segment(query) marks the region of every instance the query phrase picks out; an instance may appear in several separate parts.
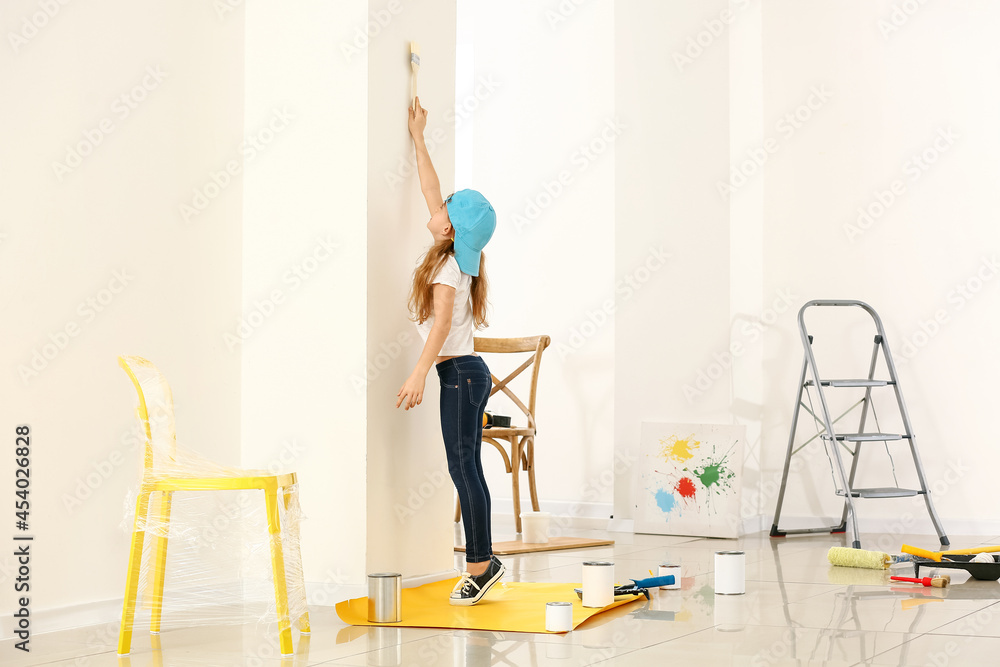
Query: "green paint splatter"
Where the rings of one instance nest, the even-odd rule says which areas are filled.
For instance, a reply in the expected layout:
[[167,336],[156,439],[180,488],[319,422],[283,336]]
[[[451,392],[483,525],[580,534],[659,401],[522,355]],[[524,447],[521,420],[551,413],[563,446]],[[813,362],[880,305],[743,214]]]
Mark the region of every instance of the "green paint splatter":
[[720,473],[721,463],[719,464],[709,465],[704,467],[703,471],[697,475],[704,486],[709,487],[718,482],[720,477]]

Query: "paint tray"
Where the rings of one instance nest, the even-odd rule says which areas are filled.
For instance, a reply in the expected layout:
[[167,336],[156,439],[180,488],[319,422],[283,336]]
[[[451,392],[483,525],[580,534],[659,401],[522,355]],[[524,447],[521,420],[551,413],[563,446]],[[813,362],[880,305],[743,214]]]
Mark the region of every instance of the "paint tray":
[[970,562],[974,555],[954,555],[946,556],[939,562],[932,559],[917,557],[913,557],[915,577],[920,577],[920,567],[955,569],[963,569],[969,572],[973,579],[987,581],[995,581],[1000,579],[1000,562],[997,562],[997,555],[989,554],[994,558],[994,563]]

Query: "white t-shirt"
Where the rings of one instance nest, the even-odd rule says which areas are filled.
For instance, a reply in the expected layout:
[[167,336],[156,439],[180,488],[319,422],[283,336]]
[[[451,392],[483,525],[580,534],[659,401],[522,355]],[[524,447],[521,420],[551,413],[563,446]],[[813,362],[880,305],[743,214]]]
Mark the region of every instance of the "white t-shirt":
[[[474,350],[474,332],[475,328],[470,295],[472,277],[462,272],[454,256],[450,255],[436,276],[431,280],[431,284],[438,283],[455,287],[455,297],[450,331],[438,356],[455,356],[471,354]],[[415,324],[425,344],[433,325],[435,318],[433,310],[426,321]]]

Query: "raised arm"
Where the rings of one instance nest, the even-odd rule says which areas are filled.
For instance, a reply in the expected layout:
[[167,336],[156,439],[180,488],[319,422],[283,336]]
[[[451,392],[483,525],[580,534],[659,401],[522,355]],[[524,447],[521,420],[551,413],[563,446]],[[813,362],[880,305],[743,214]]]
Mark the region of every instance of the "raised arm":
[[418,172],[421,188],[430,213],[433,215],[441,205],[443,201],[439,179],[433,167],[429,153],[426,147],[423,134],[426,126],[427,110],[421,107],[418,96],[415,101],[416,110],[411,106],[408,111],[409,119],[408,124],[410,133],[414,143]]

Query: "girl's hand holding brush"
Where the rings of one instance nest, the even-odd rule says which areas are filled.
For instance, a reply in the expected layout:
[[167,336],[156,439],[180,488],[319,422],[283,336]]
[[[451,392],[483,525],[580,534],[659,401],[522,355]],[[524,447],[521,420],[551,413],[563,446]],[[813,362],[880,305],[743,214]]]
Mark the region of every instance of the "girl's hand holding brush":
[[423,141],[423,134],[426,126],[427,118],[427,110],[421,107],[418,96],[415,100],[415,106],[409,107],[409,116],[408,125],[411,136],[415,142],[419,141]]

